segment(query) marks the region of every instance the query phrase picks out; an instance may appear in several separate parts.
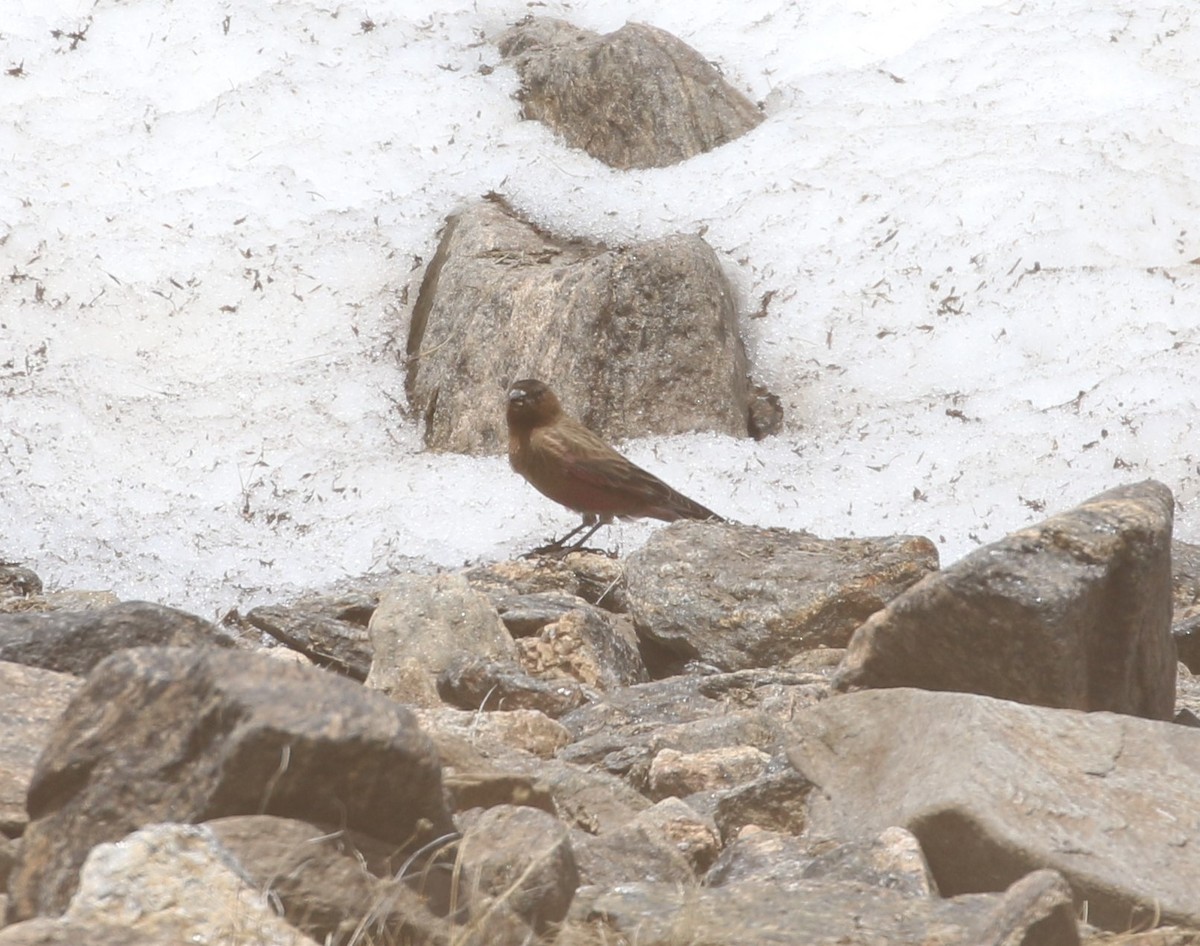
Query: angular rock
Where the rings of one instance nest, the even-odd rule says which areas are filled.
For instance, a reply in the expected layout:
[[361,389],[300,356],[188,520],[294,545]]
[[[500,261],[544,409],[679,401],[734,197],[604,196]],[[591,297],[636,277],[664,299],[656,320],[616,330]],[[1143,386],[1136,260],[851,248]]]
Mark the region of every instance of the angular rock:
[[802,832],[807,822],[807,796],[814,786],[789,766],[788,770],[768,773],[759,778],[739,785],[718,795],[713,808],[713,818],[725,843],[739,835],[743,828],[751,826],[773,832],[796,835]]
[[885,688],[837,697],[797,714],[793,727],[794,743],[788,754],[797,770],[821,789],[810,794],[810,834],[848,839],[867,837],[896,824],[918,837],[943,895],[1002,889],[1032,869],[1049,866],[1067,878],[1078,901],[1087,901],[1089,923],[1120,931],[1150,919],[1200,926],[1200,807],[1200,731],[1125,715],[1042,708],[969,694]]
[[446,757],[442,747],[449,748],[451,743],[463,742],[480,751],[487,757],[502,756],[511,751],[518,751],[540,759],[552,759],[570,740],[569,732],[558,722],[536,710],[514,710],[502,712],[484,712],[437,708],[413,707],[414,712],[422,727],[437,745],[440,754]]
[[613,167],[623,169],[668,166],[719,146],[751,130],[763,120],[763,114],[746,96],[729,85],[712,64],[682,41],[661,29],[633,22],[603,37],[554,18],[529,18],[508,31],[497,43],[503,56],[511,59],[522,81],[523,117],[543,121],[574,146]]
[[237,863],[206,827],[178,824],[157,824],[138,831],[116,843],[99,844],[89,855],[80,872],[79,887],[61,921],[36,920],[7,927],[0,932],[0,945],[13,946],[59,943],[116,943],[144,944],[220,943],[224,946],[315,946],[314,942],[274,914],[266,892],[255,888]]
[[515,659],[516,649],[513,641],[486,597],[471,588],[463,575],[444,574],[435,576],[401,575],[382,593],[378,607],[370,619],[369,630],[374,656],[366,682],[367,687],[381,690],[398,700],[405,700],[414,693],[413,673],[421,679],[416,684],[434,694],[435,678],[465,652],[476,656]]
[[115,840],[144,824],[165,820],[192,822],[233,814],[264,813],[360,828],[398,845],[449,832],[452,826],[443,802],[437,754],[409,711],[343,677],[242,652],[175,648],[123,650],[98,665],[68,707],[39,760],[28,794],[29,823],[10,884],[9,919],[62,913],[77,884],[79,866],[95,843]]
[[146,602],[128,601],[97,610],[36,612],[0,615],[0,660],[83,676],[104,658],[121,649],[144,646],[195,647],[232,647],[233,641],[227,634],[207,621],[182,611]]
[[37,759],[72,696],[83,684],[74,676],[19,664],[0,662],[0,832],[10,836],[19,836],[27,824],[26,797]]
[[1175,608],[1171,616],[1171,636],[1175,638],[1175,647],[1178,658],[1194,673],[1200,673],[1200,545],[1194,545],[1177,539],[1171,543],[1172,598]]
[[407,347],[409,358],[406,388],[411,406],[424,420],[424,444],[433,449],[475,454],[499,452],[507,446],[503,392],[517,377],[537,377],[551,384],[567,411],[609,439],[710,430],[746,437],[748,401],[747,365],[732,292],[715,252],[700,237],[676,235],[616,250],[556,238],[525,224],[494,201],[485,201],[451,218],[427,273],[413,313]]
[[512,636],[517,639],[536,635],[547,625],[555,622],[568,613],[578,608],[582,598],[558,592],[540,592],[538,593],[513,595],[494,602],[501,619]]
[[1200,545],[1174,540],[1172,544],[1172,572],[1173,602],[1176,610],[1200,605]]
[[0,930],[0,946],[78,946],[83,943],[89,946],[178,946],[177,932],[173,931],[165,938],[150,932],[130,930],[123,926],[101,922],[97,924],[80,924],[61,919],[47,919],[39,918],[8,926]]
[[893,826],[871,839],[821,845],[795,837],[767,831],[750,832],[727,847],[705,877],[705,885],[715,887],[744,883],[759,883],[785,887],[808,880],[839,880],[887,888],[915,898],[936,897],[937,889],[916,837],[904,829]]
[[651,806],[650,801],[619,779],[607,774],[556,760],[537,765],[538,783],[551,793],[558,816],[564,823],[593,835],[603,836],[626,828],[638,814]]
[[588,692],[577,680],[561,679],[543,679],[526,673],[515,665],[472,656],[462,656],[438,676],[437,684],[438,693],[445,702],[463,709],[486,711],[537,710],[554,719],[588,702]]
[[1171,631],[1178,659],[1194,673],[1200,673],[1200,604],[1175,609]]
[[556,811],[552,794],[531,775],[498,770],[457,770],[444,775],[444,783],[451,807],[455,813],[474,808],[490,808],[502,805],[535,807],[554,815]]
[[973,552],[943,572],[932,575],[868,619],[855,633],[834,683],[841,689],[906,686],[977,693],[1044,706],[1120,712],[1166,720],[1174,715],[1175,649],[1171,637],[1171,539],[1174,501],[1168,488],[1152,480],[1107,491],[1071,510]]
[[[665,749],[687,754],[747,746],[773,753],[780,749],[783,729],[770,717],[755,710],[753,694],[756,682],[804,680],[800,675],[768,671],[750,671],[737,675],[719,675],[711,677],[676,677],[609,691],[600,700],[567,714],[559,720],[572,734],[571,744],[559,755],[565,761],[597,766],[623,777],[638,790],[649,791],[650,767],[656,755]],[[734,676],[744,689],[732,685]]]
[[659,830],[645,823],[634,822],[600,835],[592,835],[578,829],[571,831],[572,845],[579,870],[580,884],[610,889],[626,883],[649,882],[693,886],[697,879],[694,867],[676,845]]
[[320,596],[302,599],[290,605],[261,606],[251,609],[245,617],[248,623],[308,657],[318,666],[333,669],[359,680],[365,680],[371,667],[373,651],[367,627],[378,602],[378,595],[366,592],[357,592],[336,597]]
[[529,673],[548,680],[563,679],[574,681],[594,690],[606,690],[646,682],[649,676],[638,647],[638,638],[628,617],[611,615],[582,601],[579,606],[541,629],[536,636],[522,638],[517,643],[520,662]]
[[[396,849],[348,832],[272,816],[249,815],[223,818],[204,823],[218,841],[233,857],[256,891],[269,891],[288,922],[315,941],[333,946],[349,946],[356,941],[397,942],[450,943],[450,926],[431,911],[429,904],[398,877],[376,875],[373,863],[381,858],[381,849]],[[406,877],[425,881],[432,865],[407,865]]]
[[937,551],[929,539],[905,536],[885,538],[824,540],[799,532],[722,524],[678,522],[657,531],[643,548],[629,556],[625,569],[631,614],[640,635],[675,652],[681,660],[694,659],[722,670],[775,666],[807,649],[843,646],[857,627],[888,601],[937,568]]
[[697,874],[702,874],[714,861],[721,848],[721,839],[715,823],[711,819],[703,816],[678,797],[667,797],[642,812],[634,819],[633,826],[644,826],[662,835],[682,855]]
[[14,564],[0,563],[0,608],[7,608],[17,601],[41,594],[43,586],[40,577],[30,569]]
[[499,806],[485,811],[464,830],[459,850],[462,866],[462,886],[471,896],[472,924],[485,926],[488,915],[501,904],[540,934],[566,916],[579,879],[567,828],[550,814],[528,807]]
[[1074,946],[1080,942],[1069,889],[1054,871],[1039,871],[1024,878],[1003,894],[944,901],[906,896],[894,890],[841,881],[806,880],[790,884],[785,888],[751,882],[715,888],[689,888],[678,885],[635,883],[577,896],[567,928],[556,941],[556,946],[579,946],[595,942],[599,930],[610,937],[621,936],[641,946],[678,946],[683,943],[711,946],[789,946],[800,943],[810,946]]
[[752,746],[731,746],[690,753],[665,748],[656,753],[650,765],[648,780],[648,794],[653,798],[679,797],[749,783],[761,777],[766,771],[771,760],[771,755]]

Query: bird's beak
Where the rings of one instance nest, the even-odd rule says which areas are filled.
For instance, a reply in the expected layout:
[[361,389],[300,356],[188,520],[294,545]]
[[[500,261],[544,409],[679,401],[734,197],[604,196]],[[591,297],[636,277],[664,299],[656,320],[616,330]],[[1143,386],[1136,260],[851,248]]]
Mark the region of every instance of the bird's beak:
[[508,393],[508,398],[509,402],[514,402],[519,401],[525,398],[526,393],[523,389],[517,388],[513,388]]

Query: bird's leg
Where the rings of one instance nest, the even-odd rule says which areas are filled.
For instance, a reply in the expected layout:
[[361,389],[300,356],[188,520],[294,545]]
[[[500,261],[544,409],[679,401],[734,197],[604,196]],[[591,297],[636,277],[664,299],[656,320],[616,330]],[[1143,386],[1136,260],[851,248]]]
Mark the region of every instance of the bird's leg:
[[[580,549],[600,527],[611,522],[611,517],[601,517],[591,513],[583,514],[583,520],[580,525],[563,536],[531,551],[528,555],[557,555]],[[579,539],[568,547],[567,542],[585,529],[589,530]]]
[[[565,547],[563,551],[573,551],[582,548],[583,546],[599,528],[610,523],[612,518],[596,518],[595,522],[591,524],[587,532],[569,547]],[[582,526],[572,532],[571,536],[589,524],[585,522]],[[566,537],[563,538],[562,542],[566,542]]]

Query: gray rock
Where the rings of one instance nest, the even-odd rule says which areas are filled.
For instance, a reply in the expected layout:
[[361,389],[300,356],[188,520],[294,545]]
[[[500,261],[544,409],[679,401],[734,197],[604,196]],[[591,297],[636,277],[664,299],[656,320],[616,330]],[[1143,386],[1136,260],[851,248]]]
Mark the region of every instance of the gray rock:
[[471,656],[462,656],[439,675],[437,682],[438,693],[445,702],[462,709],[486,711],[537,710],[554,719],[585,704],[589,693],[577,680],[563,678],[545,679],[530,675],[514,664]]
[[559,592],[541,592],[537,593],[512,595],[494,602],[501,619],[514,639],[536,635],[547,625],[557,621],[566,614],[579,607],[582,599]]
[[754,705],[756,688],[782,682],[798,682],[809,677],[784,671],[746,671],[741,673],[706,677],[676,677],[609,691],[595,702],[561,717],[559,721],[572,733],[571,744],[560,753],[562,760],[599,767],[622,777],[639,790],[650,792],[650,768],[657,754],[666,749],[687,755],[747,746],[773,755],[781,749],[782,726],[771,716],[760,711]]
[[649,676],[638,646],[638,638],[631,621],[626,616],[615,616],[582,602],[577,607],[541,629],[537,635],[523,638],[516,643],[521,663],[529,673],[547,680],[565,679],[575,681],[592,690],[605,690],[646,682]]
[[571,835],[581,883],[610,890],[625,883],[648,882],[693,886],[696,882],[696,871],[682,851],[659,830],[649,824],[634,822],[600,835],[593,835],[575,828]]
[[[529,636],[568,608],[564,603],[578,599],[612,612],[623,613],[628,610],[623,589],[624,563],[600,552],[578,551],[559,557],[536,556],[497,562],[468,569],[463,573],[472,587],[488,596],[514,637]],[[522,601],[527,596],[535,598],[524,613]],[[510,626],[508,612],[516,608],[516,613]],[[564,606],[550,611],[552,600]]]
[[73,676],[20,664],[0,662],[0,833],[18,837],[27,825],[26,797],[37,759],[72,696],[82,685],[82,681]]
[[530,807],[499,806],[487,810],[464,829],[458,852],[462,863],[462,887],[471,894],[471,924],[484,927],[497,907],[502,905],[540,934],[566,916],[579,879],[567,827],[550,815]]
[[47,919],[39,918],[11,925],[0,930],[0,946],[79,946],[83,944],[90,946],[179,946],[178,931],[171,931],[164,937],[151,932],[130,930],[124,926],[101,922],[97,924],[82,924],[60,919]]
[[[440,706],[412,708],[423,729],[437,745],[442,759],[471,756],[475,758],[502,759],[516,753],[535,759],[552,759],[569,741],[569,732],[559,723],[538,710],[520,709],[505,711],[467,711]],[[459,747],[470,747],[462,753]]]
[[637,815],[632,824],[636,826],[644,826],[663,836],[685,859],[698,876],[708,869],[719,853],[721,846],[721,837],[714,821],[697,811],[678,797],[667,797]]
[[144,646],[196,647],[232,647],[234,642],[227,634],[207,621],[182,611],[146,602],[128,601],[97,610],[33,612],[0,615],[0,660],[83,676],[104,658],[121,649]]
[[937,896],[937,889],[916,837],[904,829],[892,826],[873,838],[837,843],[815,844],[809,840],[767,831],[751,832],[726,847],[705,877],[705,885],[712,887],[746,883],[758,883],[786,887],[815,879],[847,881],[895,890],[911,897],[923,898]]
[[861,623],[895,596],[937,568],[937,551],[929,540],[918,537],[822,540],[801,532],[722,524],[677,522],[657,531],[643,548],[628,557],[625,574],[631,612],[639,634],[687,659],[696,659],[722,670],[775,666],[803,651],[821,646],[842,647]]
[[750,942],[758,946],[878,946],[1074,946],[1079,940],[1069,888],[1054,871],[1039,871],[1023,878],[1005,893],[946,901],[906,896],[898,891],[843,881],[809,880],[781,887],[752,882],[713,888],[688,888],[677,884],[631,883],[609,890],[590,889],[576,898],[568,927],[556,941],[556,946],[579,946],[594,941],[598,930],[625,937],[641,946],[744,946]]
[[790,759],[800,773],[820,788],[810,794],[810,834],[848,839],[871,836],[891,825],[905,826],[918,837],[943,895],[1002,889],[1034,868],[1051,867],[1066,877],[1079,901],[1087,900],[1090,923],[1121,931],[1151,918],[1200,927],[1200,811],[1200,733],[1191,728],[1115,714],[1049,709],[968,694],[885,688],[838,697],[801,712],[794,721]]
[[539,784],[551,793],[558,816],[566,825],[600,836],[619,831],[630,824],[638,814],[651,806],[651,802],[620,779],[608,774],[557,760],[550,760],[535,766]]
[[224,946],[315,946],[314,942],[274,914],[265,891],[254,888],[242,869],[206,827],[177,824],[157,824],[140,830],[115,843],[99,844],[88,856],[80,873],[79,887],[61,920],[20,923],[0,930],[0,945],[13,946],[59,943],[123,943],[174,946],[181,943],[220,943]]
[[412,674],[425,677],[429,692],[434,695],[435,678],[465,652],[477,656],[516,660],[516,647],[495,610],[484,595],[472,589],[461,574],[399,576],[382,594],[378,606],[370,620],[369,630],[374,656],[366,682],[367,687],[381,690],[398,700],[414,702]]
[[1047,706],[1120,712],[1167,720],[1174,714],[1175,650],[1170,634],[1172,495],[1163,484],[1147,481],[1108,491],[1067,512],[976,551],[944,571],[930,576],[866,621],[855,633],[834,683],[841,688],[903,686],[971,692]]
[[359,680],[366,680],[374,653],[367,628],[370,618],[378,604],[378,596],[371,593],[359,592],[334,597],[320,596],[305,598],[288,605],[272,605],[253,608],[245,615],[246,622],[310,658],[316,665],[336,670]]
[[756,106],[724,80],[720,72],[697,52],[669,33],[641,23],[631,23],[603,37],[553,18],[530,18],[507,32],[498,43],[501,53],[512,61],[522,81],[523,117],[543,121],[571,144],[614,168],[666,167],[721,145],[756,127],[764,118]]
[[1175,645],[1178,659],[1194,673],[1200,673],[1200,604],[1175,609],[1171,631]]
[[[395,853],[395,846],[372,842],[353,832],[270,816],[250,815],[217,819],[204,825],[233,857],[256,891],[268,891],[288,922],[314,940],[329,946],[349,946],[356,942],[392,942],[450,943],[449,924],[434,914],[423,898],[391,874],[404,865],[406,878],[426,891],[435,885],[448,886],[449,864],[441,871],[432,863],[395,864],[384,852]],[[448,898],[440,889],[438,905],[442,913]],[[389,867],[382,877],[375,862],[383,861]]]
[[471,454],[499,452],[507,446],[503,392],[518,377],[537,377],[551,384],[566,410],[609,439],[710,430],[746,437],[749,394],[746,359],[731,289],[714,251],[699,236],[672,236],[619,249],[557,239],[524,223],[493,200],[466,209],[449,222],[421,288],[410,325],[406,390],[413,410],[424,419],[426,447]]
[[40,577],[31,570],[15,564],[5,563],[0,563],[0,607],[9,606],[14,598],[18,600],[41,594],[43,586]]
[[649,768],[647,787],[649,797],[657,799],[683,796],[750,783],[763,776],[771,763],[771,755],[750,745],[734,745],[685,753],[669,748],[663,748],[656,752]]
[[1173,596],[1172,635],[1175,641],[1178,659],[1194,673],[1200,673],[1200,546],[1175,540],[1172,544]]
[[116,840],[142,825],[163,820],[194,822],[224,815],[264,813],[360,828],[399,845],[452,829],[441,791],[439,763],[434,749],[409,711],[345,678],[308,667],[283,664],[263,656],[232,651],[140,648],[122,651],[98,665],[68,707],[39,760],[28,794],[29,822],[9,888],[9,920],[62,913],[77,884],[79,866],[95,843]]
[[535,807],[554,815],[558,814],[552,795],[533,774],[511,772],[498,768],[490,769],[457,769],[445,772],[443,778],[448,799],[454,813],[476,808],[490,808],[502,805]]
[[753,826],[772,832],[799,834],[807,822],[807,796],[813,785],[789,766],[785,771],[774,771],[720,793],[716,798],[713,808],[713,818],[725,843],[736,837],[745,826]]

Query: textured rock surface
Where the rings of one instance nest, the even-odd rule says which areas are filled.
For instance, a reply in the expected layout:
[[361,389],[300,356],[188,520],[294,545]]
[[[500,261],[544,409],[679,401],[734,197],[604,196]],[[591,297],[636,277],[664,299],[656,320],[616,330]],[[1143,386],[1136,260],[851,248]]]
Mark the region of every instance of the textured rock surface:
[[782,886],[807,880],[828,879],[863,882],[897,891],[913,897],[937,896],[937,889],[916,837],[904,829],[892,826],[871,839],[838,843],[828,841],[815,843],[794,836],[767,831],[755,831],[727,846],[705,877],[705,885],[715,887],[750,882]]
[[116,839],[151,821],[201,821],[223,815],[265,813],[360,828],[398,844],[427,833],[443,834],[451,824],[440,792],[440,770],[434,749],[407,710],[345,678],[311,668],[282,664],[265,657],[230,651],[144,648],[122,651],[100,664],[72,700],[39,760],[28,794],[29,823],[9,887],[9,919],[62,913],[75,887],[79,868],[93,844]]
[[622,934],[640,946],[677,946],[682,943],[722,946],[810,944],[814,946],[872,946],[876,944],[938,946],[1071,946],[1078,943],[1069,889],[1053,871],[1042,871],[1025,878],[1004,894],[947,901],[908,897],[894,890],[845,881],[819,880],[796,881],[783,889],[751,882],[715,888],[685,888],[678,885],[640,883],[623,885],[595,896],[580,896],[572,910],[572,925],[557,942],[562,946],[577,946],[594,941],[598,930]]
[[581,605],[540,629],[536,635],[523,638],[516,643],[521,663],[530,673],[548,680],[563,679],[574,681],[592,689],[605,690],[647,681],[649,676],[638,647],[638,638],[628,617],[612,615],[581,601]]
[[427,447],[465,453],[496,453],[505,447],[504,393],[509,383],[523,377],[537,377],[552,385],[567,411],[609,439],[710,430],[746,437],[749,396],[746,360],[731,289],[713,250],[697,236],[671,236],[617,250],[554,238],[520,221],[495,201],[484,201],[451,218],[426,275],[413,314],[407,346],[409,358],[406,388],[411,406],[423,419]]
[[334,669],[360,680],[365,679],[370,669],[373,652],[367,627],[371,617],[378,604],[378,596],[367,591],[335,597],[308,597],[288,605],[270,605],[253,608],[246,615],[246,622],[309,657],[316,665]]
[[573,679],[544,679],[530,675],[514,664],[463,655],[439,675],[437,683],[439,696],[447,703],[466,710],[538,710],[553,719],[587,703],[587,690]]
[[681,522],[659,529],[643,547],[628,558],[626,580],[632,615],[639,633],[685,659],[695,659],[722,670],[775,666],[803,651],[821,646],[842,647],[860,624],[892,598],[937,568],[937,551],[929,540],[918,537],[824,540],[802,533],[720,524]]
[[463,866],[463,884],[472,896],[473,920],[482,927],[498,903],[514,913],[536,931],[542,932],[565,917],[579,881],[579,877],[567,828],[549,813],[527,807],[499,806],[485,812],[465,829],[459,850]]
[[0,662],[0,832],[12,836],[20,835],[27,822],[26,795],[40,750],[49,737],[72,696],[83,682],[70,675],[18,664]]
[[838,697],[796,714],[789,757],[799,772],[820,788],[810,794],[811,834],[847,838],[868,836],[895,824],[906,827],[918,837],[943,896],[1001,889],[1035,868],[1052,867],[1069,880],[1078,901],[1087,900],[1090,923],[1121,931],[1153,917],[1200,927],[1200,810],[1200,730],[1123,715],[1042,708],[969,694],[886,688]]
[[[363,936],[384,942],[449,942],[449,931],[416,893],[392,876],[405,860],[395,844],[385,844],[354,832],[264,815],[226,817],[204,823],[223,847],[228,850],[256,890],[269,892],[289,923],[316,941],[334,946],[347,946]],[[449,873],[422,860],[407,866],[407,877],[445,886]]]
[[455,573],[431,576],[407,575],[398,577],[381,595],[379,605],[370,619],[369,630],[375,657],[366,681],[368,687],[381,690],[399,700],[412,703],[413,675],[425,677],[423,684],[436,703],[435,681],[437,676],[464,653],[513,660],[516,656],[515,644],[485,595],[472,589],[464,577]]
[[1175,648],[1170,634],[1172,495],[1163,484],[1147,481],[1107,491],[1071,510],[979,550],[909,590],[856,630],[836,679],[840,688],[911,686],[935,690],[960,690],[1042,705],[1128,713],[1167,720],[1174,716]]
[[615,32],[601,36],[552,18],[533,18],[508,31],[498,43],[502,54],[511,59],[522,80],[522,99],[525,118],[542,120],[570,143],[615,168],[664,167],[712,149],[753,129],[764,118],[756,106],[726,82],[719,71],[695,50],[665,31],[640,23],[630,23]]
[[41,612],[0,615],[0,660],[24,664],[58,672],[85,675],[104,658],[123,648],[147,646],[198,647],[231,647],[233,642],[225,633],[207,621],[185,612],[153,603],[130,600],[98,610]]
[[97,845],[82,867],[79,886],[62,920],[25,922],[0,930],[0,944],[11,946],[56,943],[121,943],[142,944],[220,943],[224,946],[315,946],[314,942],[273,913],[266,892],[258,889],[208,828],[193,825],[163,824],[146,827],[115,843]]

